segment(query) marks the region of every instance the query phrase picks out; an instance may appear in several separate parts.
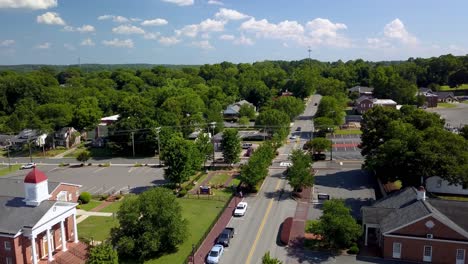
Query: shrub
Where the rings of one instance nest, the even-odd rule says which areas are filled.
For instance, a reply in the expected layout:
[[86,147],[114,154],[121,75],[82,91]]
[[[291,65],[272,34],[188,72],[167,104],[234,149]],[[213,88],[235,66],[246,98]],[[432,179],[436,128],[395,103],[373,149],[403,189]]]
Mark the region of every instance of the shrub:
[[86,204],[90,202],[91,198],[91,194],[88,192],[84,192],[80,194],[79,199],[79,200],[82,204]]
[[355,245],[352,246],[352,248],[351,246],[347,252],[349,254],[358,254],[359,252],[359,248]]
[[187,195],[187,190],[185,189],[181,189],[178,194],[179,197],[183,197]]
[[135,163],[134,166],[135,167],[142,167],[143,165],[139,163]]
[[100,201],[102,201],[106,200],[109,196],[108,194],[107,194],[103,194],[102,196],[101,194]]

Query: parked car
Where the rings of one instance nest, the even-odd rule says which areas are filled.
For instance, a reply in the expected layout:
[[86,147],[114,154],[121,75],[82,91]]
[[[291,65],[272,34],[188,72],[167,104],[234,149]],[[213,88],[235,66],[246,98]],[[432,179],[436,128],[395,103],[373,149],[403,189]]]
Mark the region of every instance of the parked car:
[[296,130],[297,131],[299,132],[303,129],[301,127],[297,127]]
[[322,153],[317,153],[313,154],[313,160],[316,161],[322,160],[326,160],[326,154]]
[[298,137],[296,135],[292,135],[288,138],[292,139],[296,139]]
[[218,237],[216,243],[217,244],[223,245],[224,247],[228,247],[230,242],[230,239],[234,237],[234,228],[230,227],[226,227],[221,233]]
[[317,106],[317,103],[315,103],[314,106]]
[[218,264],[222,255],[224,251],[224,247],[221,245],[217,244],[213,246],[209,253],[207,257],[207,263],[210,264]]
[[250,149],[248,148],[252,147],[252,143],[243,143],[242,146],[243,149]]
[[23,165],[19,168],[22,169],[29,169],[34,168],[36,167],[36,163],[28,163]]
[[247,202],[240,202],[236,207],[236,208],[234,212],[234,216],[244,216],[246,212],[248,206]]

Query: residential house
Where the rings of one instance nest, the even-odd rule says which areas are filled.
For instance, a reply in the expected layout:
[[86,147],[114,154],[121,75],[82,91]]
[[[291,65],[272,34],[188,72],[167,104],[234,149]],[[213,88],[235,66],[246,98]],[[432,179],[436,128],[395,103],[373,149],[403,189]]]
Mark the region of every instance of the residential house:
[[362,216],[362,223],[365,235],[364,242],[366,246],[377,246],[381,250],[383,258],[404,261],[442,263],[468,263],[465,256],[468,249],[468,202],[433,199],[427,199],[424,187],[408,187],[378,201],[371,206],[365,206],[361,208]]
[[424,107],[430,108],[437,107],[438,99],[438,95],[433,92],[430,88],[420,87],[417,93],[417,96],[424,96],[425,100]]
[[429,192],[446,194],[463,195],[468,195],[468,183],[464,184],[451,184],[447,181],[438,176],[433,176],[426,179],[426,187]]
[[372,96],[374,88],[372,87],[359,86],[355,86],[353,87],[348,89],[348,94],[356,93],[359,94],[359,97],[364,96]]
[[247,105],[256,109],[254,105],[249,102],[245,100],[241,100],[241,101],[235,103],[227,106],[225,110],[223,112],[224,118],[238,118],[239,116],[239,111],[242,105]]
[[380,106],[385,107],[396,108],[398,104],[394,101],[390,99],[381,99],[373,98],[365,96],[362,96],[356,100],[356,105],[355,109],[359,114],[363,114],[367,111],[375,106]]
[[[82,261],[72,263],[84,263],[86,254],[86,246],[78,242],[78,235],[76,217],[76,208],[80,185],[55,182],[49,182],[47,177],[40,169],[33,168],[26,176],[24,180],[0,178],[0,263],[12,264],[41,263],[50,263],[55,260],[59,263],[66,263],[59,260],[63,257],[69,261],[77,258]],[[84,258],[79,259],[78,254]]]
[[80,144],[81,140],[81,136],[79,132],[72,127],[65,127],[54,133],[54,142],[55,146],[62,146],[68,148],[69,148],[75,145]]
[[434,92],[438,97],[438,102],[451,103],[459,102],[457,101],[459,100],[455,97],[453,92],[443,91],[439,92]]

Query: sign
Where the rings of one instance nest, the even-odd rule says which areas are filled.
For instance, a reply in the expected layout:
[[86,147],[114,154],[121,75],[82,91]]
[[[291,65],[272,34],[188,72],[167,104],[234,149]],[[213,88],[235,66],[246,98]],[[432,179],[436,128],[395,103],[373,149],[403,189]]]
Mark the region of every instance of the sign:
[[318,200],[330,200],[330,195],[325,193],[318,193]]

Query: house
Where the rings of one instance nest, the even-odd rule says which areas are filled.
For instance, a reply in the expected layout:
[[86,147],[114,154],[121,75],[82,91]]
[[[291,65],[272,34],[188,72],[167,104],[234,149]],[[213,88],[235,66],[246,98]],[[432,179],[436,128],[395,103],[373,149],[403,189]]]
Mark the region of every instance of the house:
[[426,187],[429,192],[447,194],[464,195],[468,195],[468,183],[464,184],[450,184],[448,181],[444,180],[438,176],[433,176],[426,179]]
[[430,88],[420,87],[416,95],[419,96],[424,96],[425,100],[424,106],[428,108],[437,107],[438,99],[438,95],[433,92]]
[[227,106],[225,110],[223,112],[224,118],[238,118],[239,116],[239,111],[242,105],[247,105],[253,107],[253,109],[256,109],[254,105],[249,102],[245,100],[241,100],[241,101],[235,103]]
[[76,218],[76,208],[80,185],[55,182],[49,182],[47,177],[40,169],[33,168],[23,180],[2,178],[0,180],[0,263],[15,264],[37,263],[42,262],[47,264],[64,256],[72,258],[76,256],[77,250],[86,249],[84,245],[79,243]]
[[458,99],[455,97],[453,92],[443,91],[441,92],[434,92],[438,97],[438,102],[453,103],[458,102]]
[[397,104],[396,102],[390,99],[381,99],[373,98],[366,96],[362,96],[356,100],[356,110],[359,114],[363,114],[367,111],[375,106],[380,106],[385,107],[396,108]]
[[468,202],[433,199],[427,198],[424,187],[408,187],[378,201],[371,206],[365,206],[361,208],[364,233],[364,242],[366,246],[377,246],[381,251],[384,258],[404,261],[442,263],[468,263],[465,256],[468,249]]
[[359,97],[364,96],[372,96],[374,88],[372,87],[359,86],[355,86],[353,87],[348,89],[348,94],[356,93],[359,94]]
[[81,136],[79,132],[72,127],[65,127],[54,133],[54,140],[55,146],[62,146],[68,148],[69,148],[75,145],[80,144],[81,138]]
[[100,122],[96,127],[94,131],[88,131],[87,139],[92,139],[96,139],[94,140],[100,139],[101,142],[105,141],[99,138],[106,138],[108,135],[108,127],[116,122],[117,122],[120,117],[119,113],[116,115],[109,116],[100,118]]

